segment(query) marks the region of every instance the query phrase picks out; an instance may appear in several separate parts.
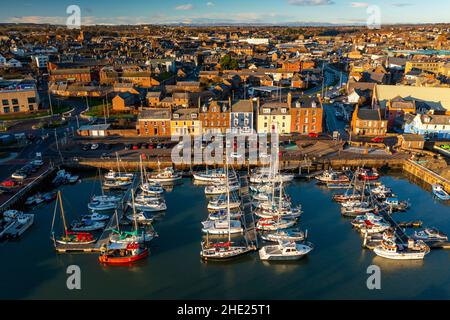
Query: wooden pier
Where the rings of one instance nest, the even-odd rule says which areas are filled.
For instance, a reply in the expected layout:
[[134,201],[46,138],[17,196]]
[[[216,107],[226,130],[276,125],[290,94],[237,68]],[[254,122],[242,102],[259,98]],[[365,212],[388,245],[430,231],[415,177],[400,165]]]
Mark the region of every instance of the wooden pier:
[[256,249],[259,247],[257,234],[256,229],[256,222],[253,214],[252,201],[250,194],[249,184],[249,180],[247,175],[240,175],[240,181],[241,187],[240,191],[242,216],[242,220],[245,232],[245,237],[248,243],[254,245]]

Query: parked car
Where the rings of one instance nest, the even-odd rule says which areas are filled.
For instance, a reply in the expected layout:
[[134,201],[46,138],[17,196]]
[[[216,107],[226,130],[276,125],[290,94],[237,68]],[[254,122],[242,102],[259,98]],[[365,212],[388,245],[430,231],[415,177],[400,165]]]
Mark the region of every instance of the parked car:
[[109,154],[105,153],[103,153],[101,157],[102,161],[103,160],[111,159],[111,156]]
[[18,171],[14,173],[11,176],[11,178],[18,180],[23,180],[27,178],[27,174]]
[[378,143],[382,143],[384,142],[384,138],[380,137],[376,137],[374,138],[373,139],[372,137],[371,142]]
[[105,144],[104,147],[105,150],[111,150],[112,149],[112,145],[110,144]]
[[98,150],[100,146],[98,145],[100,144],[92,144],[91,146],[91,150]]
[[91,144],[86,144],[84,145],[83,145],[82,149],[83,151],[87,151],[91,149]]
[[132,150],[139,150],[140,146],[139,148],[139,145],[133,145],[132,148]]
[[317,133],[311,132],[307,135],[311,138],[318,138],[319,136],[319,134]]
[[450,145],[446,144],[448,145],[442,145],[439,147],[445,150],[450,150]]
[[125,146],[125,150],[131,150],[133,146],[131,145],[133,144],[126,144]]

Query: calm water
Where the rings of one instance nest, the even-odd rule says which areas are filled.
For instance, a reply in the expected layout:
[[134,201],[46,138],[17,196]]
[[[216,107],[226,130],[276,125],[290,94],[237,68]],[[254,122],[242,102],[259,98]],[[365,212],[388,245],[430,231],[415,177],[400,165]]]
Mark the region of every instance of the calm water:
[[[19,242],[0,243],[0,249],[2,282],[0,288],[0,298],[25,299],[89,299],[93,298],[158,299],[386,299],[412,298],[417,299],[450,299],[450,252],[443,250],[432,251],[423,262],[396,262],[378,258],[370,251],[362,249],[362,240],[357,232],[353,230],[348,220],[341,218],[338,204],[332,202],[330,191],[317,187],[314,182],[295,182],[287,188],[295,202],[302,202],[305,213],[301,220],[302,227],[310,231],[310,241],[315,244],[315,250],[304,260],[292,263],[263,264],[256,253],[229,263],[202,263],[199,256],[201,233],[201,221],[207,216],[206,203],[202,187],[194,186],[189,179],[181,185],[165,195],[169,209],[164,219],[155,226],[161,237],[151,243],[151,258],[133,267],[105,267],[98,264],[96,254],[57,255],[49,238],[54,205],[35,209],[35,224]],[[429,192],[401,177],[383,177],[383,182],[392,188],[403,199],[410,199],[415,205],[408,213],[400,213],[396,215],[398,221],[422,220],[429,226],[435,226],[450,235],[450,207],[434,200]],[[98,185],[91,179],[84,179],[82,183],[62,188],[68,219],[87,213],[86,203]],[[66,289],[66,268],[74,263],[82,268],[82,290],[75,292]],[[382,268],[382,291],[369,291],[366,287],[366,268],[374,263]]]

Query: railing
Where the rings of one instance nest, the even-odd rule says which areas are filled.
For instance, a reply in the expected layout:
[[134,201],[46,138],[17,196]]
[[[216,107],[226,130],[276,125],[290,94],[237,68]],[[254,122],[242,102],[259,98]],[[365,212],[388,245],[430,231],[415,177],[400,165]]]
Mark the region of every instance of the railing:
[[54,169],[53,165],[52,167],[51,165],[47,170],[37,177],[27,185],[19,191],[9,199],[0,206],[0,212],[5,212],[8,207],[8,206],[26,193],[27,192],[35,185],[35,183],[52,172]]

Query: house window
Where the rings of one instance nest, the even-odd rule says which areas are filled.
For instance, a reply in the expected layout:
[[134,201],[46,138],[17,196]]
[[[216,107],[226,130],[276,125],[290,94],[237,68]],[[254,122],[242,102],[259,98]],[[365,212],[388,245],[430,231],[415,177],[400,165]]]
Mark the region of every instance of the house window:
[[14,106],[13,108],[13,112],[19,112],[20,111],[20,107],[18,106]]
[[5,99],[6,100],[2,100],[3,107],[4,106],[10,105],[9,104],[9,100]]
[[28,103],[31,104],[36,103],[36,98],[34,97],[29,97],[28,99]]
[[14,105],[18,105],[19,103],[18,104],[18,99],[12,99],[12,104]]
[[[264,124],[264,128],[267,128],[268,127],[268,123],[266,121]],[[5,109],[6,109],[6,108],[5,107]]]
[[304,121],[304,123],[308,123],[308,118],[305,118]]
[[9,113],[10,111],[10,107],[4,107],[4,113]]
[[312,123],[316,123],[316,118],[313,118],[312,121]]
[[29,111],[33,111],[34,109],[33,105],[29,105]]

